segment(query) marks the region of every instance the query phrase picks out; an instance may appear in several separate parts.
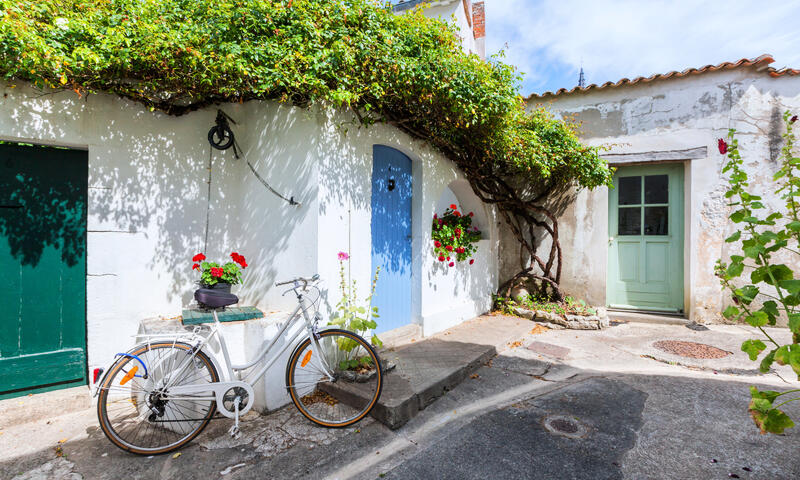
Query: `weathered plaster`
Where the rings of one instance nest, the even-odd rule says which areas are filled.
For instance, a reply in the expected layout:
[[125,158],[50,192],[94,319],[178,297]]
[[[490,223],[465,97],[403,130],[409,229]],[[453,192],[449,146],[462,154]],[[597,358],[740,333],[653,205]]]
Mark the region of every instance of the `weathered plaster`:
[[[716,259],[729,257],[733,247],[723,240],[735,230],[727,219],[729,209],[723,196],[725,188],[721,170],[726,158],[717,151],[717,139],[726,136],[729,128],[735,128],[753,189],[763,194],[767,205],[775,210],[781,203],[771,185],[771,177],[777,167],[783,125],[781,116],[786,109],[800,113],[800,77],[786,76],[775,78],[753,69],[742,68],[681,78],[551,97],[543,105],[561,118],[574,118],[579,122],[583,140],[589,144],[611,146],[610,154],[637,154],[706,148],[706,158],[685,158],[685,214],[684,267],[685,310],[690,319],[700,322],[721,321],[720,311],[728,301],[713,273]],[[585,298],[593,303],[605,303],[608,204],[606,189],[599,189],[594,192],[580,192],[574,204],[560,217],[561,243],[565,253],[562,283],[568,293]],[[503,232],[501,250],[501,281],[512,274],[507,234]],[[529,102],[530,108],[542,102]]]

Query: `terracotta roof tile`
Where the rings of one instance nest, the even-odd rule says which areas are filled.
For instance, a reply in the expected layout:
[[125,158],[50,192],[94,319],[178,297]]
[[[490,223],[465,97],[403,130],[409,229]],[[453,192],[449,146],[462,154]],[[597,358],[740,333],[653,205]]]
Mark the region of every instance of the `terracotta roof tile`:
[[708,65],[698,68],[690,68],[680,72],[674,71],[663,74],[657,74],[647,77],[637,77],[633,79],[623,78],[616,82],[606,82],[600,85],[592,84],[585,87],[575,87],[571,89],[562,88],[554,92],[548,91],[540,94],[534,93],[529,96],[527,100],[537,99],[566,94],[619,87],[629,85],[649,83],[658,80],[664,80],[672,78],[679,78],[722,70],[728,70],[745,67],[754,67],[759,71],[767,71],[772,78],[787,75],[793,76],[800,75],[800,70],[785,68],[779,70],[768,66],[775,61],[768,53],[752,59],[743,58],[735,62],[724,62],[717,65]]

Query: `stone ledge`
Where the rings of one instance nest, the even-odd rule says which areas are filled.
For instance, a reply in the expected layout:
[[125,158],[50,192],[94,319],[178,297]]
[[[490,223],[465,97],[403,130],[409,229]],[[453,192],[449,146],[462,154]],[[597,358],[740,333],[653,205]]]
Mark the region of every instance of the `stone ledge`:
[[[243,306],[241,307],[230,307],[217,312],[218,318],[220,322],[230,322],[264,318],[264,312],[253,306]],[[213,312],[197,309],[184,309],[182,312],[182,325],[196,325],[206,323],[214,323]]]
[[515,314],[521,317],[558,326],[561,328],[583,330],[599,330],[609,326],[609,322],[607,313],[605,309],[601,307],[596,307],[597,315],[585,315],[560,314],[538,310],[531,310],[520,307],[514,307],[513,310]]

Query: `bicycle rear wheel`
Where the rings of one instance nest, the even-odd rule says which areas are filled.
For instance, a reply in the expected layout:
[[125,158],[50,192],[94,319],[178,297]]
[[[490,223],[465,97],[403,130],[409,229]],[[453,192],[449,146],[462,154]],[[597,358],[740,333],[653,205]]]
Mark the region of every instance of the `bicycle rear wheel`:
[[118,359],[110,368],[100,387],[97,410],[100,427],[109,440],[121,449],[143,455],[163,454],[180,448],[198,435],[206,426],[216,411],[212,390],[191,396],[185,395],[178,399],[169,397],[169,389],[162,388],[168,383],[172,386],[219,382],[218,372],[207,355],[200,350],[191,360],[192,346],[183,343],[161,342],[141,346]]
[[[361,337],[350,331],[335,329],[320,332],[318,341],[319,349],[308,338],[299,344],[290,357],[286,374],[286,385],[292,401],[304,416],[318,425],[329,427],[345,427],[351,425],[365,417],[375,405],[380,396],[383,382],[380,360],[371,345]],[[326,366],[333,376],[332,381],[326,373]]]

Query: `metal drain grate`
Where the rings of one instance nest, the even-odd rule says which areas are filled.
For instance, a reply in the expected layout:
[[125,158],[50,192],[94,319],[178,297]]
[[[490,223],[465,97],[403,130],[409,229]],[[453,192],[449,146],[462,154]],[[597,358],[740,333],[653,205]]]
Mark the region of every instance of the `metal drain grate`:
[[654,347],[667,353],[684,357],[699,359],[717,359],[722,358],[732,353],[710,345],[687,341],[669,340],[662,340],[653,343]]

